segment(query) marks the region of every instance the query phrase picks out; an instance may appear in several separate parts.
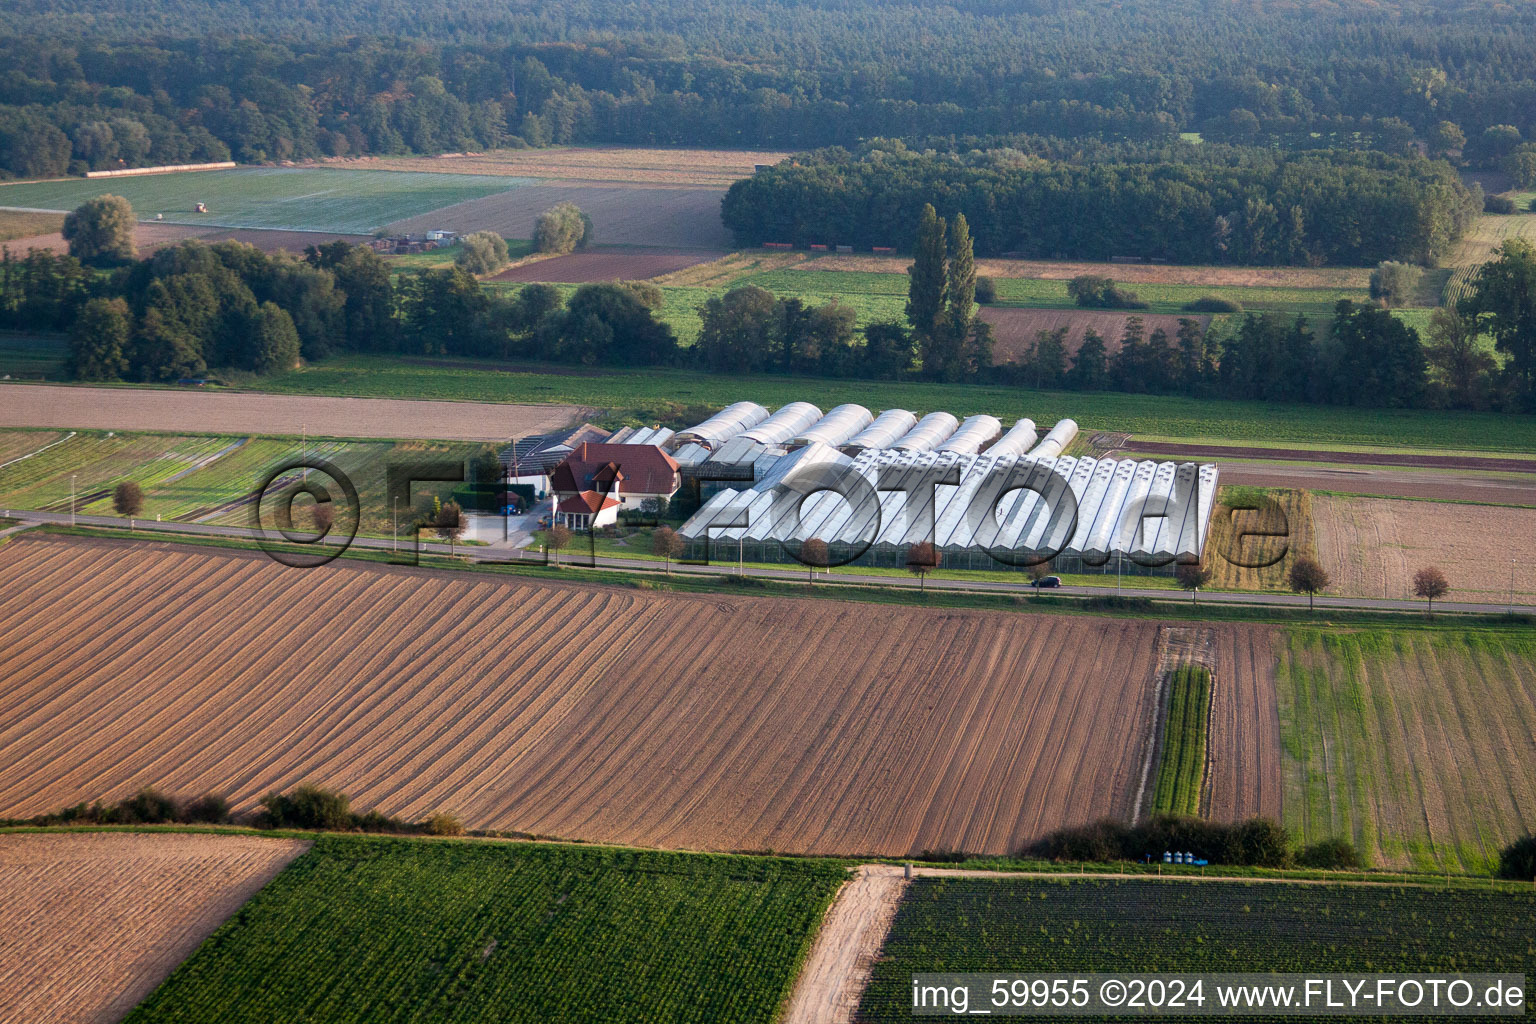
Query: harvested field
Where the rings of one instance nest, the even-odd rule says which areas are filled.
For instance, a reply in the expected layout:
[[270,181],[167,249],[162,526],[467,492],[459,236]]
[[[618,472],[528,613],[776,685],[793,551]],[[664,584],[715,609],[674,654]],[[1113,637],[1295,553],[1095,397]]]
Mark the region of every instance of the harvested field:
[[805,261],[809,257],[804,253],[743,251],[729,254],[718,259],[664,275],[655,279],[660,285],[714,288],[724,287],[747,275],[780,270]]
[[[1069,358],[1076,353],[1088,329],[1096,330],[1104,339],[1107,351],[1111,355],[1118,351],[1127,320],[1138,315],[1144,323],[1147,338],[1160,327],[1166,332],[1170,346],[1176,346],[1181,316],[1140,312],[1075,309],[1034,309],[988,306],[981,308],[979,316],[993,327],[994,335],[994,360],[999,363],[1015,362],[1023,359],[1041,331],[1050,332],[1066,326],[1069,330],[1065,348]],[[1202,332],[1209,327],[1210,316],[1187,317],[1200,322]]]
[[309,436],[414,438],[446,440],[504,441],[511,437],[559,428],[574,421],[582,411],[576,407],[340,398],[311,396],[7,384],[0,408],[0,427],[42,427],[195,433],[295,435],[307,429]]
[[592,218],[596,243],[607,245],[641,245],[725,250],[731,247],[732,238],[719,219],[724,188],[705,188],[547,183],[526,184],[492,196],[471,200],[387,225],[391,233],[419,233],[439,228],[465,232],[490,229],[510,238],[531,238],[537,217],[560,201],[572,201]]
[[[1214,574],[1210,589],[1286,592],[1286,575],[1297,557],[1317,557],[1311,495],[1303,490],[1284,488],[1253,488],[1223,484],[1218,491],[1218,503],[1212,515],[1205,562]],[[1283,557],[1268,563],[1283,552]]]
[[1536,643],[1529,632],[1497,634],[1464,629],[1438,631],[1375,629],[1346,632],[1292,627],[1281,638],[1278,688],[1284,750],[1285,820],[1307,843],[1335,835],[1351,840],[1373,864],[1434,870],[1444,867],[1485,873],[1497,860],[1500,847],[1527,832],[1536,815]]
[[787,599],[698,598],[346,563],[304,573],[252,553],[22,535],[0,549],[0,632],[10,638],[0,694],[0,815],[22,816],[150,783],[174,794],[220,790],[243,812],[264,792],[310,781],[351,793],[355,806],[413,819],[450,808],[468,825],[651,847],[895,855],[948,848],[1002,854],[1054,827],[1129,814],[1140,776],[1151,710],[1157,624],[1133,620],[959,612]]
[[62,228],[63,214],[51,213],[15,211],[0,211],[0,243],[16,239],[26,239],[40,235],[57,234]]
[[1506,240],[1519,237],[1536,243],[1536,215],[1523,212],[1509,215],[1482,214],[1474,218],[1473,223],[1461,239],[1447,262],[1451,267],[1475,267],[1491,258],[1493,251]]
[[[141,222],[134,227],[134,240],[141,256],[168,245],[173,245],[186,239],[201,237],[205,229],[197,227],[159,222]],[[4,244],[14,252],[23,253],[30,249],[46,250],[61,254],[68,253],[68,245],[59,232],[55,231],[51,233],[14,238]]]
[[[1362,289],[1368,286],[1370,270],[1357,268],[1245,267],[1105,263],[1001,259],[978,259],[977,274],[999,278],[1025,278],[1049,280],[1067,280],[1085,274],[1108,276],[1121,283],[1207,285],[1211,286]],[[817,259],[817,269],[888,273],[904,273],[911,257],[850,254],[830,254]]]
[[773,164],[787,158],[791,153],[739,150],[657,149],[617,147],[565,148],[506,150],[475,154],[447,154],[435,157],[373,157],[327,162],[327,166],[341,166],[389,170],[447,172],[483,175],[497,174],[576,181],[666,185],[728,186],[736,180],[753,175],[755,164]]
[[1512,584],[1515,601],[1528,604],[1536,594],[1536,570],[1521,544],[1536,535],[1536,508],[1517,508],[1381,498],[1319,495],[1312,498],[1319,560],[1333,578],[1332,592],[1343,596],[1413,600],[1412,575],[1424,566],[1437,565],[1444,571],[1452,587],[1447,601],[1502,604],[1509,600]]
[[310,844],[301,841],[230,835],[87,833],[0,835],[0,985],[0,1021],[4,1024],[52,1024],[117,1021],[142,999],[224,921]]
[[491,280],[517,282],[579,283],[624,280],[646,280],[712,261],[721,255],[708,250],[635,248],[631,249],[600,249],[523,263],[495,275]]

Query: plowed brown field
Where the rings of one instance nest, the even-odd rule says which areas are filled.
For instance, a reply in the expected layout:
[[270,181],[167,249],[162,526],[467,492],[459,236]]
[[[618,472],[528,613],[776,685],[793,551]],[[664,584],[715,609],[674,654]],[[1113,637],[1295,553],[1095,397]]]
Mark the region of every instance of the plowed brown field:
[[[1170,346],[1176,346],[1180,315],[1167,314],[1129,313],[1113,311],[1070,309],[1038,309],[989,306],[981,308],[980,317],[992,326],[994,334],[994,360],[999,363],[1015,362],[1023,358],[1040,331],[1051,332],[1063,327],[1069,329],[1064,348],[1069,357],[1075,355],[1088,329],[1094,329],[1104,339],[1107,352],[1112,355],[1119,351],[1127,320],[1134,315],[1143,320],[1145,337],[1160,327],[1166,332]],[[1210,316],[1188,317],[1200,322],[1203,330],[1209,326]]]
[[54,1024],[117,1021],[142,999],[231,914],[309,845],[305,842],[251,837],[174,834],[77,833],[0,836],[0,1024]]
[[[473,826],[660,847],[898,854],[941,848],[1003,853],[1056,826],[1130,814],[1148,733],[1157,625],[1133,620],[911,609],[815,600],[689,597],[358,565],[291,571],[260,556],[185,547],[33,537],[0,547],[0,634],[8,638],[0,680],[0,815],[22,816],[151,784],[177,794],[222,790],[244,811],[265,791],[311,781],[349,792],[358,807],[416,819],[449,808]],[[1240,733],[1233,756],[1250,757]]]

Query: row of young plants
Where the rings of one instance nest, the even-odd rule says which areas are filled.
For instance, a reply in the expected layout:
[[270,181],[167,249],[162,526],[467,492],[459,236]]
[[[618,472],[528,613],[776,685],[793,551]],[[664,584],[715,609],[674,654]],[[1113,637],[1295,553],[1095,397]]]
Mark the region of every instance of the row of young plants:
[[1211,672],[1203,666],[1185,663],[1170,673],[1167,710],[1163,733],[1163,748],[1153,796],[1153,812],[1161,814],[1196,815],[1200,813],[1206,756],[1208,725],[1213,686]]
[[872,1022],[911,1020],[911,975],[916,972],[1219,972],[1523,973],[1536,955],[1536,892],[1495,892],[1417,887],[1227,882],[1185,884],[1141,878],[1084,880],[947,878],[922,877],[914,880],[897,914],[860,1007],[859,1019]]

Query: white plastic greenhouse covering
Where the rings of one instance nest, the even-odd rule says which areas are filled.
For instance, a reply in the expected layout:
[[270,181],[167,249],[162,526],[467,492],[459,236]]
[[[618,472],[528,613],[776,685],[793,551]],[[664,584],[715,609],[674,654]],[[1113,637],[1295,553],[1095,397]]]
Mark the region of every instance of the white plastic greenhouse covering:
[[[1216,466],[1145,461],[869,449],[851,458],[826,445],[814,444],[759,467],[759,481],[747,490],[724,489],[714,495],[678,531],[686,541],[709,537],[718,542],[793,542],[815,537],[832,544],[892,549],[928,540],[947,551],[1053,552],[1101,564],[1118,554],[1163,562],[1199,556],[1206,540],[1218,479]],[[831,469],[862,480],[867,486],[842,486],[833,493]],[[1070,489],[1077,513],[1063,496]]]
[[779,408],[773,415],[742,432],[742,437],[764,444],[783,444],[809,428],[823,417],[821,410],[813,404],[806,402],[793,402]]
[[982,414],[968,417],[954,433],[934,450],[964,454],[975,454],[1000,435],[1002,431],[1001,422],[993,416]]
[[1017,421],[1003,436],[985,449],[987,455],[993,457],[1025,454],[1036,442],[1038,437],[1034,420],[1023,418]]
[[663,446],[673,437],[674,433],[670,428],[658,427],[624,427],[609,437],[605,443],[611,444],[650,445]]
[[926,415],[907,433],[892,444],[889,448],[914,452],[931,451],[955,432],[959,424],[958,420],[948,412],[936,411]]
[[869,410],[861,405],[850,403],[837,406],[793,440],[798,443],[805,444],[817,442],[834,446],[840,446],[872,424],[873,417]]
[[912,412],[902,409],[890,409],[880,413],[871,424],[846,442],[843,447],[850,449],[879,449],[888,448],[912,429],[917,424],[917,417]]
[[737,435],[769,418],[768,410],[757,404],[749,401],[741,401],[729,406],[697,425],[676,435],[680,442],[699,441],[709,448]]
[[1055,424],[1045,437],[1029,454],[1038,458],[1060,456],[1076,437],[1078,432],[1078,426],[1073,419],[1062,419]]

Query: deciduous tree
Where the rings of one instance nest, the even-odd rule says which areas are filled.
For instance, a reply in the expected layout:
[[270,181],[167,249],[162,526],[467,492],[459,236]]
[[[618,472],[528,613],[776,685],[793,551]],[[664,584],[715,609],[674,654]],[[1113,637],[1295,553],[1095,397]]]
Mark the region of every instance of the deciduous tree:
[[70,254],[85,263],[100,266],[107,266],[127,262],[136,257],[133,232],[136,219],[129,201],[119,196],[106,194],[87,201],[65,217],[62,233],[69,246]]
[[670,576],[670,561],[683,553],[684,547],[684,541],[674,530],[666,526],[660,526],[652,533],[652,554],[664,558],[664,566],[666,573]]
[[130,529],[133,529],[133,520],[143,509],[143,492],[141,487],[137,482],[129,480],[119,483],[113,491],[113,506],[117,514],[130,519]]
[[1295,559],[1287,573],[1287,584],[1294,593],[1306,593],[1309,598],[1309,609],[1313,608],[1315,595],[1331,586],[1331,578],[1324,568],[1313,559],[1303,556]]
[[907,569],[920,579],[920,593],[924,592],[927,575],[936,570],[941,565],[942,554],[931,542],[923,541],[909,548],[907,559]]
[[1430,566],[1418,570],[1414,575],[1412,583],[1415,596],[1426,599],[1431,613],[1433,609],[1433,601],[1444,596],[1450,589],[1449,581],[1438,567]]

